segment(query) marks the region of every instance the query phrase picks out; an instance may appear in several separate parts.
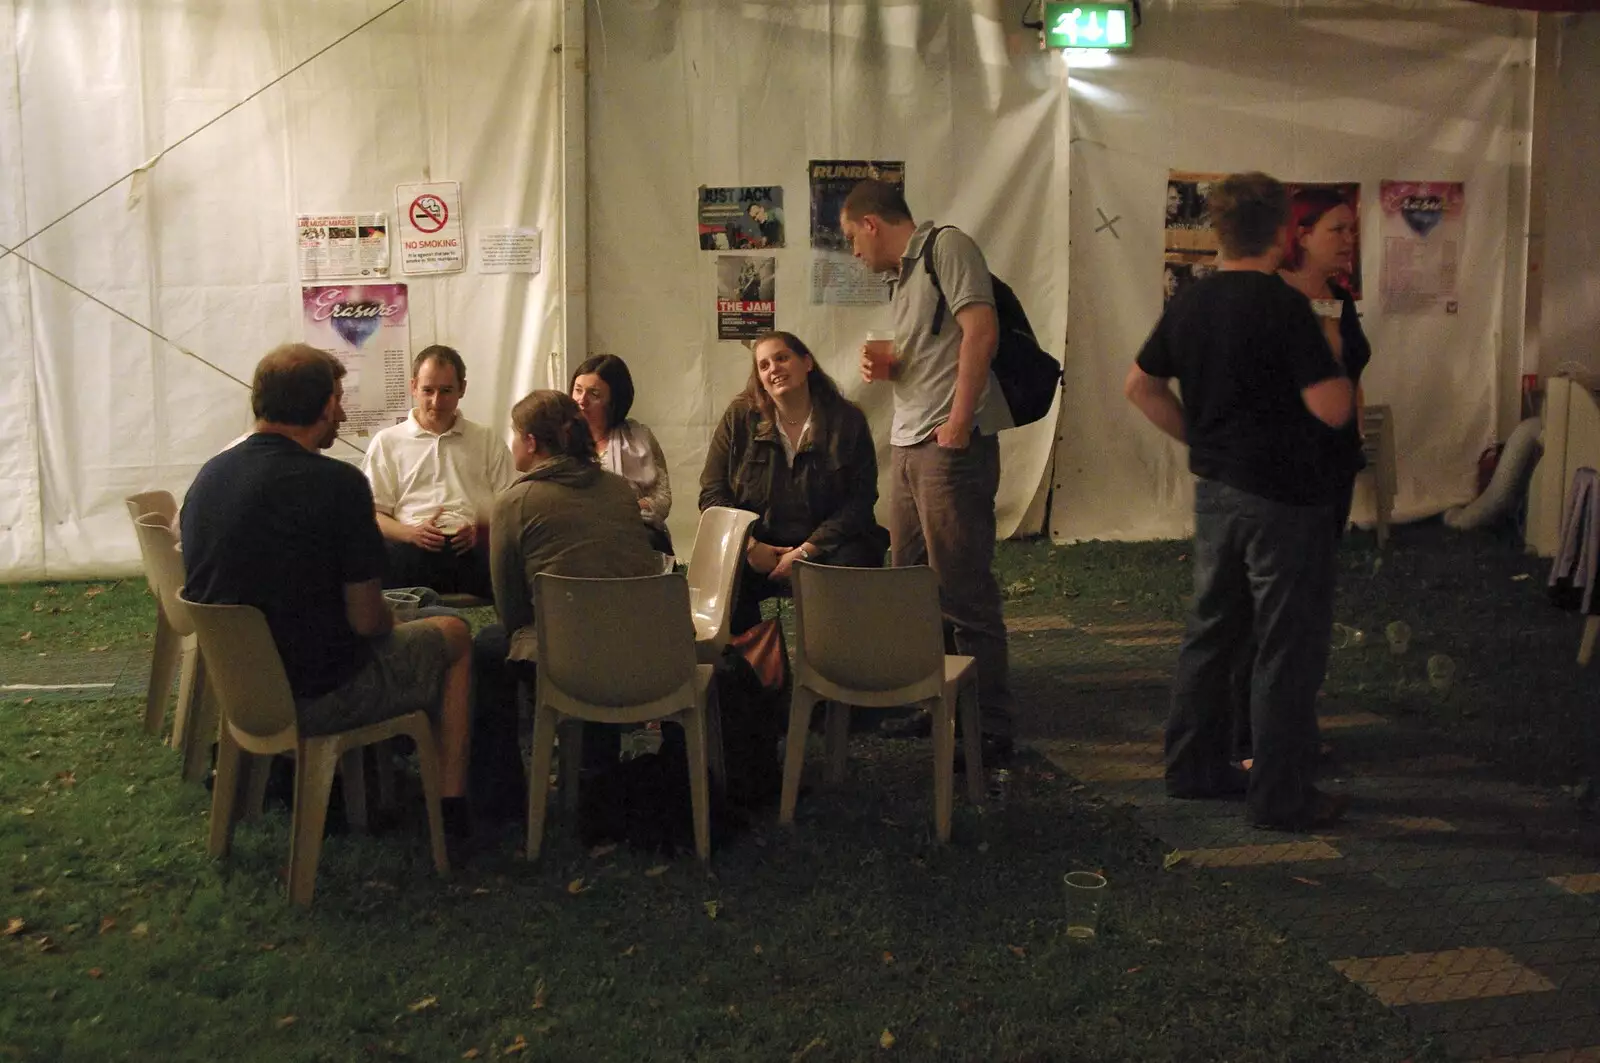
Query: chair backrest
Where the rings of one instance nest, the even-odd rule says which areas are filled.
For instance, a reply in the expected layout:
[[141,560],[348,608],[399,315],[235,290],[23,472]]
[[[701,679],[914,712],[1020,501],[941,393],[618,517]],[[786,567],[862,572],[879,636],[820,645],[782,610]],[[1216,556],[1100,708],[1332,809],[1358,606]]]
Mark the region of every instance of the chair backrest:
[[716,627],[716,637],[724,643],[729,635],[727,630],[739,584],[750,527],[758,516],[751,511],[712,505],[702,511],[687,572],[691,611],[696,620],[712,622]]
[[131,519],[137,522],[139,518],[148,514],[156,514],[162,516],[169,525],[175,525],[178,514],[178,505],[172,493],[162,490],[158,490],[134,494],[126,497],[125,502],[129,511]]
[[927,565],[892,568],[853,568],[798,562],[791,569],[796,615],[795,675],[803,683],[811,673],[844,689],[878,692],[907,690],[907,701],[938,695],[942,687],[945,655],[937,576]]
[[262,613],[253,606],[202,604],[182,600],[192,620],[205,663],[208,690],[215,694],[224,719],[240,732],[262,738],[274,736],[297,724],[293,695],[271,632]]
[[626,708],[644,705],[670,696],[694,681],[696,662],[693,625],[690,617],[687,582],[681,573],[622,579],[581,579],[541,573],[535,578],[533,592],[538,653],[538,679],[541,686],[547,682],[577,702],[604,708]]
[[186,576],[177,536],[167,518],[153,512],[142,515],[134,521],[145,572],[152,592],[158,599],[169,624],[182,635],[189,635],[195,630],[181,595]]

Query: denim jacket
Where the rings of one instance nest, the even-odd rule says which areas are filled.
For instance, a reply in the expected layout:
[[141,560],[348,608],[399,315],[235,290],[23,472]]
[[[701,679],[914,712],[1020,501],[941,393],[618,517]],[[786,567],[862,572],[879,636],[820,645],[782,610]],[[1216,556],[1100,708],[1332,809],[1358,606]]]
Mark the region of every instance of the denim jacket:
[[[880,558],[888,535],[876,522],[873,511],[878,495],[876,450],[866,419],[854,403],[841,402],[814,405],[810,432],[797,451],[788,487],[801,496],[816,527],[805,539],[817,553],[817,560],[825,561],[842,549],[875,547]],[[699,508],[717,505],[754,511],[764,521],[773,503],[774,472],[787,461],[777,427],[741,394],[727,409],[713,436],[701,477]]]

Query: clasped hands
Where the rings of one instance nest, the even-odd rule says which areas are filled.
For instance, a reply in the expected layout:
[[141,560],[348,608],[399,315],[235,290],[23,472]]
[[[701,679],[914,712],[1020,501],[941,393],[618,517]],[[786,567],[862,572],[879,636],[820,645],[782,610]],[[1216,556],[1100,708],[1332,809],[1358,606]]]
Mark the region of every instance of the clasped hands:
[[768,545],[752,539],[747,546],[747,562],[753,570],[777,582],[785,582],[789,580],[792,567],[795,562],[806,558],[804,547],[786,548]]
[[413,545],[430,552],[440,552],[447,544],[458,554],[465,555],[477,545],[477,525],[471,522],[464,523],[453,532],[447,532],[437,523],[443,512],[443,507],[439,507],[424,523],[410,526],[410,540]]

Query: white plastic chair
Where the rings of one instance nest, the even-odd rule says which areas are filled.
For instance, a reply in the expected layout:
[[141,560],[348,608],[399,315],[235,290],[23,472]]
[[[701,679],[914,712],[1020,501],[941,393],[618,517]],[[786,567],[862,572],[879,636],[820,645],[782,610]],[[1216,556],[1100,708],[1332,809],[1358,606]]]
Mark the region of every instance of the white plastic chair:
[[[138,537],[147,584],[158,606],[144,721],[145,730],[159,735],[173,681],[180,667],[180,657],[185,658],[193,652],[192,629],[180,633],[174,630],[157,583],[153,560],[146,554],[145,536]],[[166,491],[151,491],[128,496],[125,503],[136,530],[141,519],[149,516],[165,524],[176,535],[177,504],[173,495]]]
[[415,743],[424,791],[435,870],[444,875],[448,870],[440,801],[440,770],[432,726],[425,711],[412,712],[357,729],[325,735],[303,736],[299,731],[293,696],[269,627],[259,609],[244,605],[209,605],[185,602],[194,624],[222,718],[208,849],[212,858],[224,858],[230,850],[244,776],[241,763],[245,754],[261,756],[292,752],[296,758],[289,875],[289,900],[305,906],[312,902],[332,781],[336,768],[343,771],[347,806],[353,825],[365,826],[365,793],[362,760],[363,746],[408,734]]
[[[697,663],[686,579],[672,574],[626,579],[578,579],[542,573],[535,578],[533,593],[538,652],[532,763],[529,778],[527,857],[532,861],[540,855],[546,819],[551,761],[558,724],[583,721],[611,724],[637,724],[655,720],[677,721],[685,729],[696,853],[702,861],[710,858],[709,766],[721,759],[707,749],[715,732],[715,699],[712,666]],[[577,775],[581,762],[581,726],[568,726],[562,734],[563,762],[562,780],[570,806],[575,802]],[[596,629],[608,633],[602,645],[593,639]]]
[[826,724],[827,777],[830,784],[842,781],[846,764],[849,708],[918,705],[928,709],[933,719],[934,817],[938,840],[949,841],[953,808],[953,769],[956,711],[961,712],[968,795],[975,804],[984,799],[976,664],[972,657],[945,654],[936,574],[926,566],[875,569],[826,566],[798,561],[790,572],[797,612],[793,694],[787,741],[779,820],[786,825],[793,823],[813,708],[820,701],[828,701]]
[[202,781],[210,770],[209,753],[219,727],[214,705],[207,695],[205,666],[194,635],[193,620],[181,596],[186,576],[175,530],[159,513],[146,513],[134,522],[147,577],[158,602],[158,621],[150,687],[147,693],[146,728],[159,730],[174,665],[179,666],[179,686],[170,745],[183,754],[183,778],[187,781]]
[[757,516],[750,511],[712,505],[701,513],[687,574],[698,658],[702,663],[715,663],[730,639],[731,616],[740,581],[750,529]]

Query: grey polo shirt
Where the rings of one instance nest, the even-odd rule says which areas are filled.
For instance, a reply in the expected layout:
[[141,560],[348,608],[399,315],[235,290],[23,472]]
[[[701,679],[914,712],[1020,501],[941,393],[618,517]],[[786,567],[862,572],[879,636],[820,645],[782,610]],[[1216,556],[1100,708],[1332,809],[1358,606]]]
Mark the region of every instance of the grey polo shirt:
[[[921,260],[922,249],[935,223],[927,221],[919,225],[908,242],[894,286],[892,306],[899,370],[894,385],[894,414],[890,443],[898,447],[920,443],[948,418],[953,402],[962,332],[955,313],[972,304],[995,305],[990,274],[981,250],[968,235],[953,227],[942,227],[934,245],[933,262],[948,306],[938,337],[931,332],[939,295]],[[992,372],[975,411],[974,428],[989,435],[1012,426],[1012,421]]]

